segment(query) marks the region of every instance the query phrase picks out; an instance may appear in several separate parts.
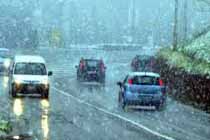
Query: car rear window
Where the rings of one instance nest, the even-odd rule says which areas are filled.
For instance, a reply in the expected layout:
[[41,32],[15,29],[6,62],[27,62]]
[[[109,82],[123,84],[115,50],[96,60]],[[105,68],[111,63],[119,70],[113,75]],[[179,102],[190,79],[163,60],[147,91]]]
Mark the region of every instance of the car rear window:
[[130,82],[135,85],[159,85],[159,77],[149,76],[134,76],[129,78],[128,78],[127,82],[130,83]]
[[90,67],[97,67],[98,65],[98,61],[87,61],[87,66]]

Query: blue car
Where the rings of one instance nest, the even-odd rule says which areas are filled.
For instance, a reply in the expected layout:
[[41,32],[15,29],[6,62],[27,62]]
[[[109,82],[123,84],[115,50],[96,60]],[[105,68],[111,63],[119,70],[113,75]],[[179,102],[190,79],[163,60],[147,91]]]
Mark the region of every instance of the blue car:
[[125,106],[155,106],[156,109],[161,110],[162,110],[165,105],[166,99],[166,87],[164,86],[159,74],[151,72],[132,72],[125,77],[124,81],[116,83],[118,84],[120,88],[119,95],[119,102],[120,106],[124,109],[127,107]]

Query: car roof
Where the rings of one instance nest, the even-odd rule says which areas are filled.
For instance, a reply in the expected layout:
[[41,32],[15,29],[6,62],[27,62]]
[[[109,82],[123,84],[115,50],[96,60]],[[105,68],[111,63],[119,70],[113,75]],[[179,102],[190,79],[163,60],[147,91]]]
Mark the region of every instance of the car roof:
[[7,48],[0,48],[0,51],[9,51],[9,49]]
[[83,59],[86,61],[99,61],[99,59]]
[[157,73],[151,72],[132,72],[127,75],[129,76],[150,76],[155,77],[159,77],[161,76]]
[[154,58],[154,56],[150,55],[142,54],[140,55],[136,55],[137,58],[146,59]]
[[17,64],[18,62],[21,63],[21,62],[24,63],[45,63],[45,62],[44,58],[40,56],[28,55],[17,55],[19,56],[15,56],[14,60]]

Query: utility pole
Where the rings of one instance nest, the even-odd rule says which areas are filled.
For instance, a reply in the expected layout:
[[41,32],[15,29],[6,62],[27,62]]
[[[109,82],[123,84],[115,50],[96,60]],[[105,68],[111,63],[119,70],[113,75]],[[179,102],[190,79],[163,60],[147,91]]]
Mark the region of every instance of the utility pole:
[[43,31],[42,26],[43,21],[41,20],[43,20],[42,15],[42,10],[40,0],[36,0],[35,7],[35,19],[34,17],[35,22],[35,26],[37,30],[38,39],[38,43],[42,42],[43,40],[42,39],[43,37],[42,36],[43,34],[42,29]]
[[135,2],[136,4],[135,0],[130,1],[132,2],[131,5],[131,29],[130,33],[131,31],[132,43],[135,43],[136,39],[135,25],[136,11]]
[[184,41],[188,40],[187,39],[188,27],[187,29],[188,25],[188,15],[187,17],[188,13],[188,0],[185,0],[184,7]]
[[174,22],[173,37],[173,49],[176,49],[177,48],[178,40],[178,35],[177,31],[178,25],[178,3],[179,5],[178,0],[175,0],[175,5],[174,18]]

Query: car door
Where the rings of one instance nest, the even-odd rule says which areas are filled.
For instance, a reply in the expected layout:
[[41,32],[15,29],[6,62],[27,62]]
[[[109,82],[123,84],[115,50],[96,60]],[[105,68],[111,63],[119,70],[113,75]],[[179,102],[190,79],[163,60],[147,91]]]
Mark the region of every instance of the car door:
[[8,87],[10,92],[12,88],[12,85],[13,75],[15,64],[12,60],[12,63],[9,69],[9,73],[8,78],[9,76],[9,83],[8,81],[9,86]]
[[120,93],[123,94],[124,94],[125,90],[126,90],[125,86],[127,82],[128,76],[128,74],[123,81],[122,84],[122,86],[120,88]]

